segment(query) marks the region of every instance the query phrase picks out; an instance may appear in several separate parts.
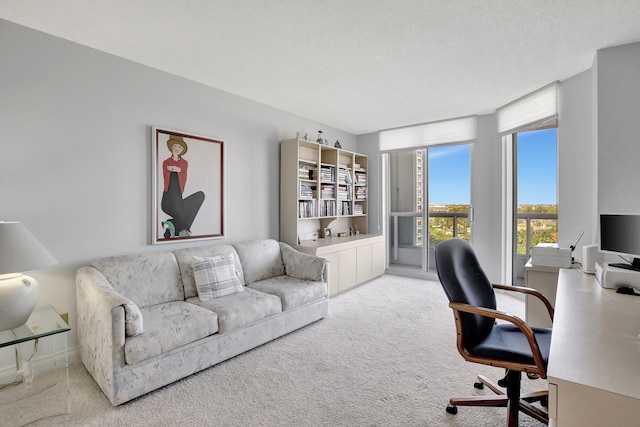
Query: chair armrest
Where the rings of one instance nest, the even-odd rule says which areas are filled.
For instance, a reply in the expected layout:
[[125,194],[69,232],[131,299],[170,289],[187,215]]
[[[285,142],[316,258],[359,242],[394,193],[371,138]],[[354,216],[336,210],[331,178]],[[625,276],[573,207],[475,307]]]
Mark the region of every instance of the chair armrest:
[[279,242],[286,274],[297,279],[321,282],[326,281],[325,278],[326,259],[301,252],[284,243]]
[[[516,369],[537,372],[542,378],[546,378],[546,370],[541,352],[533,330],[519,317],[497,310],[456,302],[452,302],[448,305],[454,312],[456,320],[456,326],[458,330],[458,347],[461,352],[466,351],[462,346],[462,322],[459,313],[463,312],[506,321],[518,327],[528,340],[532,353],[534,359],[535,365],[529,365],[513,362],[507,362],[502,366],[508,369],[512,366]],[[477,358],[473,360],[483,363],[485,362]],[[518,369],[529,366],[534,369]]]
[[509,286],[498,284],[493,284],[494,289],[498,289],[532,295],[539,299],[546,307],[552,322],[554,317],[554,309],[552,305],[548,299],[541,293],[533,288],[516,286]]

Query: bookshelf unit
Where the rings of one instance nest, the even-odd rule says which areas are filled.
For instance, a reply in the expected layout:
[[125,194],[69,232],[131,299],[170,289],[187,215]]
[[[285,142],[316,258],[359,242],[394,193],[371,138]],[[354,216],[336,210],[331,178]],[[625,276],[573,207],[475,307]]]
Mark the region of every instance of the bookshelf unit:
[[[367,234],[367,213],[368,209],[367,176],[368,156],[302,139],[289,139],[281,142],[280,187],[280,240],[303,252],[324,257],[330,261],[328,279],[331,294],[336,294],[384,273],[385,261],[384,240],[382,236]],[[326,228],[331,230],[331,236],[324,235]]]

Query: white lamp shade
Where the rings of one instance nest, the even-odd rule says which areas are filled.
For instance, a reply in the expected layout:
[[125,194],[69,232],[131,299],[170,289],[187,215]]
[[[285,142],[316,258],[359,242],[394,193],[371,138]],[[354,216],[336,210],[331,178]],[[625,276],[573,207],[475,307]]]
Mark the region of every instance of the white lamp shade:
[[12,329],[26,323],[37,303],[39,292],[39,284],[34,278],[20,273],[24,271],[45,267],[57,263],[55,259],[20,222],[0,222],[0,330]]
[[17,273],[49,266],[57,263],[56,260],[29,231],[21,222],[0,222],[0,274],[4,274]]

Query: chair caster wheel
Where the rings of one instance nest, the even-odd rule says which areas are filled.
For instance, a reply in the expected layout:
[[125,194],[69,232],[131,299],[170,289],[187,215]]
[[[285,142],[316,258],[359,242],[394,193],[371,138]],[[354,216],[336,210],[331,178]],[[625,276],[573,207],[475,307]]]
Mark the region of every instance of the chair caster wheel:
[[477,389],[481,389],[480,390],[484,389],[484,384],[481,382],[479,381],[474,383],[474,387]]
[[446,409],[446,412],[453,415],[457,414],[457,408],[455,405],[449,404]]

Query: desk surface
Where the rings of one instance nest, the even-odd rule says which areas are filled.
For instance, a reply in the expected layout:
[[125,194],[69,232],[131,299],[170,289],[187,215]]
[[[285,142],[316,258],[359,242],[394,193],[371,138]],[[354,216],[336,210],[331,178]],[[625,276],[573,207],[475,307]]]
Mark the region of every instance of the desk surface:
[[550,380],[555,378],[637,399],[640,399],[640,297],[630,295],[616,294],[615,290],[601,288],[594,276],[575,270],[561,269],[559,274],[553,330],[547,374]]

